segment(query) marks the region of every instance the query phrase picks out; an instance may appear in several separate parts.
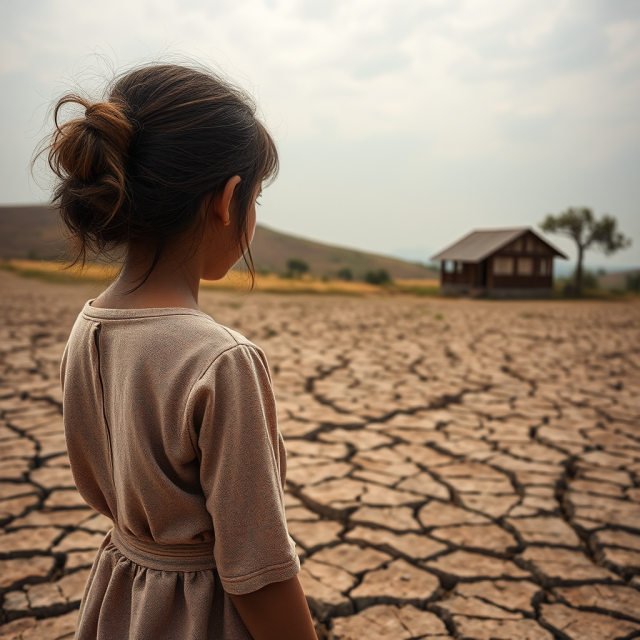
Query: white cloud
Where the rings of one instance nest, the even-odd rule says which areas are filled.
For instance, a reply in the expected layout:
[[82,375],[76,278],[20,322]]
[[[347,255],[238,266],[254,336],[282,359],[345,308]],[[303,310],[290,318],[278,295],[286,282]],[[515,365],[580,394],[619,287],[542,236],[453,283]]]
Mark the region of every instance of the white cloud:
[[[505,138],[500,115],[508,111],[512,118],[580,113],[597,119],[601,114],[600,95],[604,84],[617,109],[627,111],[625,88],[640,89],[637,23],[625,21],[604,25],[586,11],[581,0],[548,0],[437,2],[386,0],[357,0],[321,3],[301,0],[225,2],[193,2],[113,0],[106,11],[103,4],[65,0],[47,0],[34,12],[26,10],[16,15],[10,39],[3,39],[9,61],[50,83],[75,66],[79,57],[98,48],[125,61],[161,52],[166,46],[221,62],[222,66],[254,83],[275,119],[284,118],[290,137],[321,134],[326,126],[333,127],[343,136],[364,136],[396,131],[435,137],[440,148],[464,151],[456,138],[465,140],[468,155],[484,153],[488,139]],[[624,136],[618,144],[636,143]],[[609,47],[598,52],[600,39]],[[635,78],[629,78],[628,69],[636,70]]]

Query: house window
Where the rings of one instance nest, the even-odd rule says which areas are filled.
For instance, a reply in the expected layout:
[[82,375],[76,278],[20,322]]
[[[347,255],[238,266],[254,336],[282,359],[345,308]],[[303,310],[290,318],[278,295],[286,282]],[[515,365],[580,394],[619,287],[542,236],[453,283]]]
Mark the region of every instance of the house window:
[[495,257],[493,261],[493,271],[494,275],[502,276],[503,275],[512,275],[514,268],[514,262],[513,258],[509,257]]
[[533,275],[533,258],[521,258],[523,257],[517,259],[517,271],[518,275],[523,276],[529,276]]
[[544,258],[540,260],[539,267],[539,274],[542,276],[546,276],[550,274],[549,262],[548,259]]
[[450,261],[446,260],[444,263],[444,270],[446,273],[450,273],[463,274],[463,263],[456,261]]
[[522,250],[523,240],[522,238],[518,238],[512,245],[512,250],[516,252],[520,252]]
[[534,237],[530,236],[526,236],[526,252],[529,253],[535,253],[537,248],[537,243]]

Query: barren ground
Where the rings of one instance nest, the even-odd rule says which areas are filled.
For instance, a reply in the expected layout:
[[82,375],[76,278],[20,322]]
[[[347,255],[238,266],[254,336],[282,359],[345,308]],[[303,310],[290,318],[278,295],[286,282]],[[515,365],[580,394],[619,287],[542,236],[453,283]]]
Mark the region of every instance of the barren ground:
[[[640,637],[640,305],[631,303],[511,302],[467,302],[408,298],[244,295],[204,291],[200,307],[219,322],[239,330],[264,348],[270,361],[289,458],[287,509],[289,525],[303,561],[300,577],[318,623],[319,636],[339,640],[405,640],[421,638],[496,640],[605,640]],[[47,284],[0,272],[0,595],[2,602],[0,639],[51,640],[72,637],[79,602],[93,556],[110,523],[86,506],[73,486],[64,444],[58,376],[59,361],[71,326],[84,302],[98,293],[93,285]]]

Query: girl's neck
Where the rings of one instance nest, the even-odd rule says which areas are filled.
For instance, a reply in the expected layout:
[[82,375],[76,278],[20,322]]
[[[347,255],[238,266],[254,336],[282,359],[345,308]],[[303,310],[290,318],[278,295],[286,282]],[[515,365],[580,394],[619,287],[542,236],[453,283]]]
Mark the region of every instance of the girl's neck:
[[146,281],[134,291],[130,291],[141,282],[148,268],[148,262],[128,256],[117,279],[101,294],[92,302],[92,306],[100,308],[131,309],[156,308],[188,308],[199,310],[198,299],[201,269],[196,256],[189,260],[180,263],[176,260],[166,260],[158,264]]

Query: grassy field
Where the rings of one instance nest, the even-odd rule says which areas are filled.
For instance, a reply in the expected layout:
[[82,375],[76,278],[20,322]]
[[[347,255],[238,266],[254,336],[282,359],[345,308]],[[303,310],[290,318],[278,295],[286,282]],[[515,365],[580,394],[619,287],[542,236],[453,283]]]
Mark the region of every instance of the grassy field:
[[[300,278],[284,278],[274,274],[256,274],[255,290],[266,292],[283,293],[307,293],[361,295],[375,295],[395,293],[405,293],[423,295],[436,295],[440,292],[438,280],[422,280],[418,279],[396,280],[393,284],[381,286],[360,282],[315,278],[311,276],[304,276]],[[13,259],[1,262],[0,268],[14,272],[24,277],[54,282],[85,282],[89,281],[103,283],[106,287],[117,275],[118,267],[101,265],[89,265],[82,272],[77,268],[66,269],[66,264],[53,261]],[[250,287],[250,277],[244,272],[233,271],[220,281],[202,281],[201,286],[208,289],[248,291]]]

